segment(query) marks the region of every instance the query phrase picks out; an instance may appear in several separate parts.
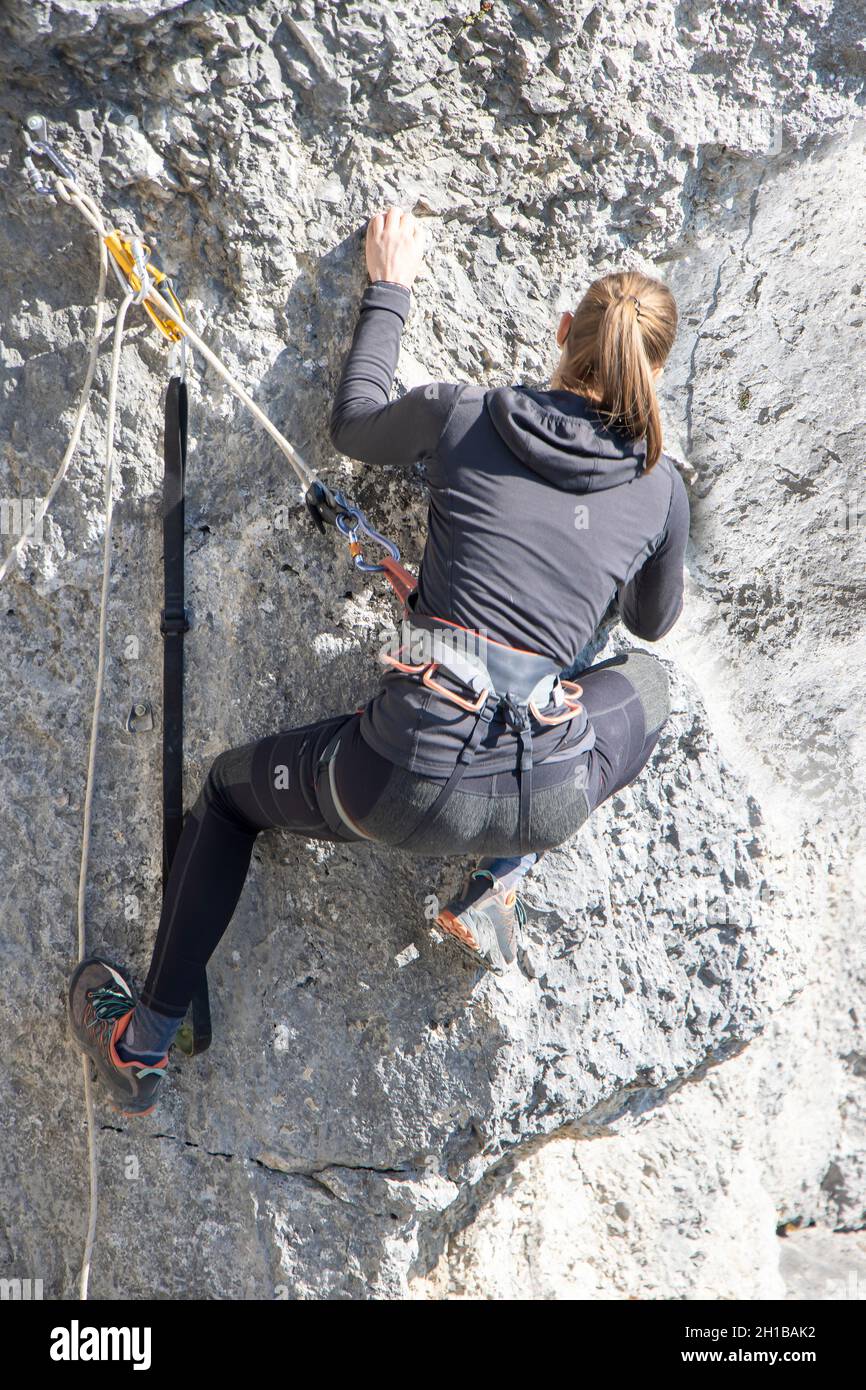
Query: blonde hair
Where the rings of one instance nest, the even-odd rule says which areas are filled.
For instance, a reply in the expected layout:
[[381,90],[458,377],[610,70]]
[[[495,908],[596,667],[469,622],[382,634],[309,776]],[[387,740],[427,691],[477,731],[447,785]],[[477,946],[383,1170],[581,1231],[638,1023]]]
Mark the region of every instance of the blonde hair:
[[647,438],[645,471],[654,467],[662,451],[662,428],[652,371],[665,363],[676,334],[678,316],[675,299],[666,284],[634,270],[605,275],[591,284],[575,310],[563,348],[563,355],[552,380],[552,389],[566,389],[593,396],[596,408],[610,428],[621,430],[636,439]]

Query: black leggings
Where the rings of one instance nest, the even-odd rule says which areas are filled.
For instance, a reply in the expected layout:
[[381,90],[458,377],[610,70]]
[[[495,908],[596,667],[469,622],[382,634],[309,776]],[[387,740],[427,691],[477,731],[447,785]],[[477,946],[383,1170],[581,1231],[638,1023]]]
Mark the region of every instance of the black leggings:
[[[323,819],[313,790],[318,759],[337,730],[343,730],[334,770],[338,794],[351,820],[377,842],[397,845],[440,791],[441,782],[401,770],[371,750],[359,734],[360,714],[337,716],[268,737],[218,755],[186,820],[167,885],[153,957],[141,999],[149,1008],[174,1017],[184,1016],[201,973],[230,923],[243,887],[257,834],[277,827],[311,839],[339,841]],[[582,701],[595,732],[595,747],[576,758],[538,763],[533,773],[532,848],[541,851],[568,840],[599,804],[638,775],[649,757],[669,710],[667,672],[648,652],[630,652],[581,673]],[[519,844],[519,790],[515,773],[486,774],[472,769],[415,851],[426,855],[514,854]]]

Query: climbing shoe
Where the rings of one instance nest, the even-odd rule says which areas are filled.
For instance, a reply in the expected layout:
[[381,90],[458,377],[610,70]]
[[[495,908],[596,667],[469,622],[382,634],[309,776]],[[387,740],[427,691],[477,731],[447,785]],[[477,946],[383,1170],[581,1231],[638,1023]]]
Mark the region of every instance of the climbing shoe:
[[472,960],[497,974],[502,974],[515,959],[518,929],[525,923],[525,909],[515,889],[505,889],[487,869],[474,870],[461,896],[447,905],[435,919],[435,925]]
[[124,1060],[115,1049],[131,1019],[137,998],[133,987],[120,968],[101,957],[89,957],[79,964],[71,979],[68,995],[68,1015],[70,1031],[77,1046],[91,1060],[97,1075],[107,1087],[114,1109],[125,1115],[146,1115],[152,1110],[161,1083],[167,1072],[167,1055],[153,1064],[140,1060]]

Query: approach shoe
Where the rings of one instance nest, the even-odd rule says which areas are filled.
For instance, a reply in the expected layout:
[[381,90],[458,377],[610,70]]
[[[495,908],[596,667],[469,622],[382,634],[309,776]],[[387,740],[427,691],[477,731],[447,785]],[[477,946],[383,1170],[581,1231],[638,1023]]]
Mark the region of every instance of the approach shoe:
[[137,998],[134,988],[121,969],[102,957],[89,957],[80,963],[71,978],[68,995],[68,1016],[70,1032],[79,1049],[92,1061],[98,1076],[106,1087],[113,1107],[124,1115],[145,1115],[153,1111],[159,1087],[167,1073],[168,1055],[151,1064],[143,1060],[123,1060],[115,1048],[131,1019]]
[[470,959],[497,974],[502,974],[515,959],[518,931],[526,919],[525,908],[515,888],[505,889],[486,868],[473,871],[460,897],[453,900],[435,918],[435,926],[459,947]]

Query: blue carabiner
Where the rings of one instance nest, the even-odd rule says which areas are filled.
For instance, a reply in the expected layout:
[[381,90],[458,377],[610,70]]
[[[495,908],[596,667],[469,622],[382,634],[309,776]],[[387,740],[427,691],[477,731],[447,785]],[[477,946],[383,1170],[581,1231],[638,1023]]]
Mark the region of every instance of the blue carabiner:
[[[342,535],[353,545],[359,545],[362,537],[381,546],[396,563],[400,561],[400,551],[394,543],[373,528],[360,508],[348,502],[343,494],[337,490],[333,496],[339,510],[335,518],[335,525]],[[356,568],[365,573],[382,573],[383,565],[366,561],[360,553],[353,557]]]

